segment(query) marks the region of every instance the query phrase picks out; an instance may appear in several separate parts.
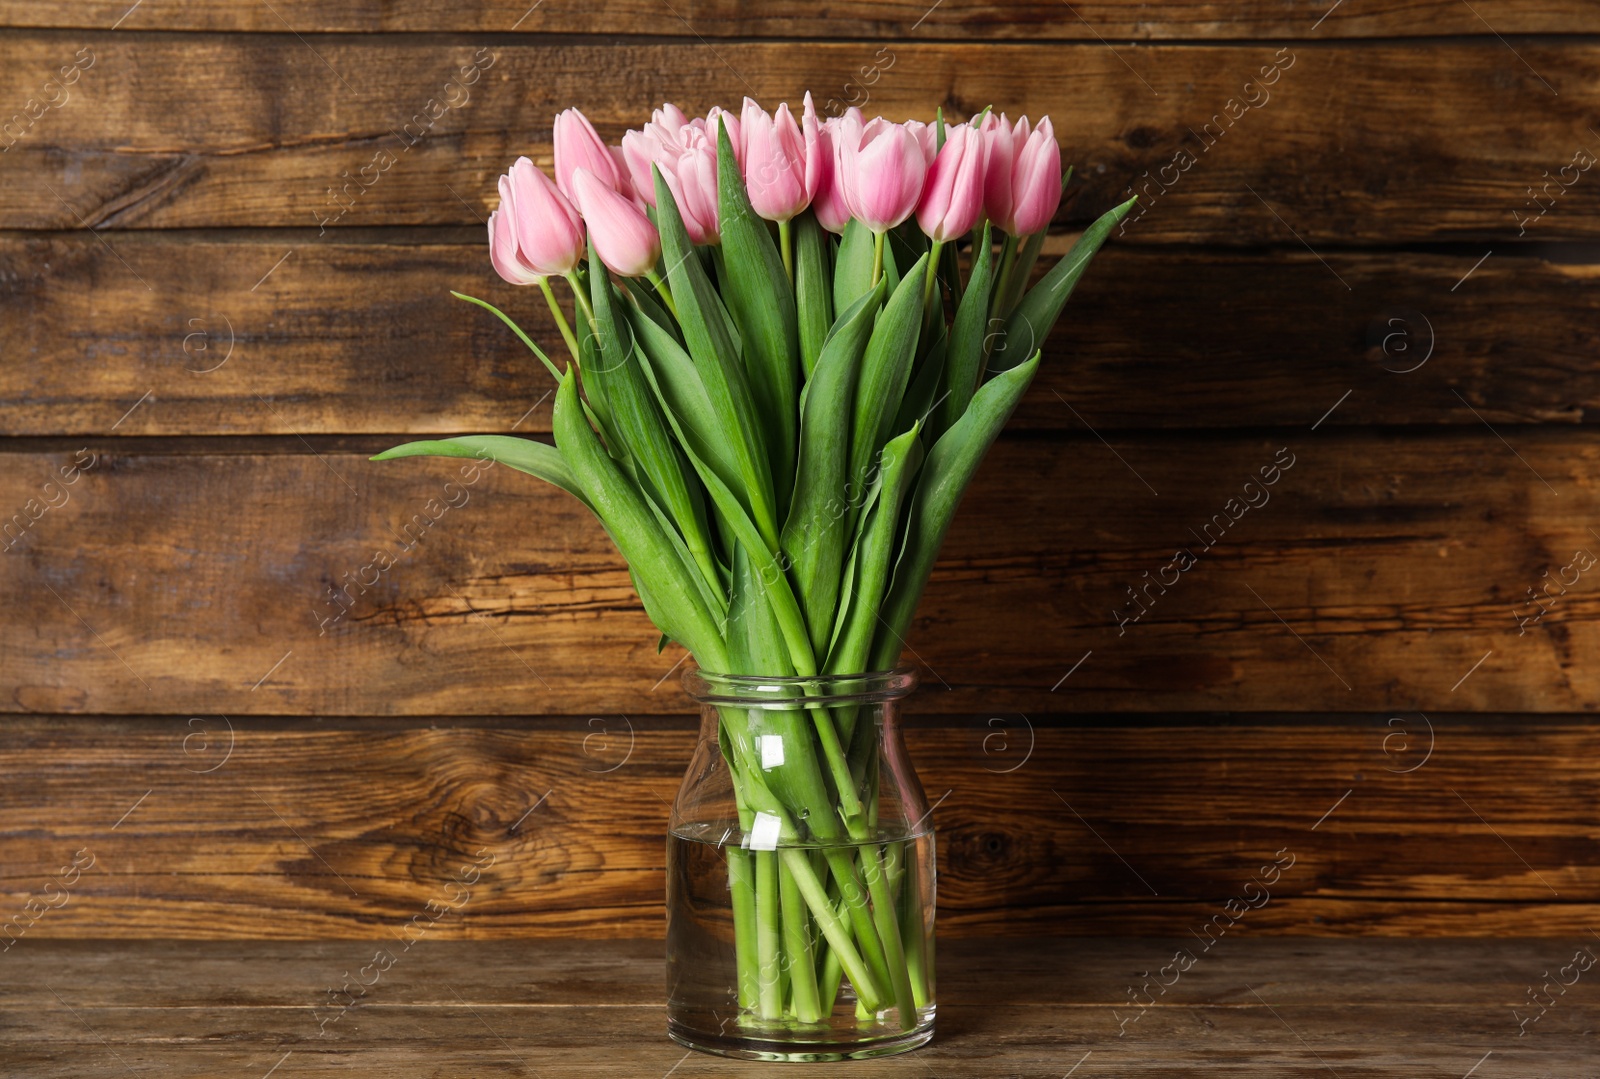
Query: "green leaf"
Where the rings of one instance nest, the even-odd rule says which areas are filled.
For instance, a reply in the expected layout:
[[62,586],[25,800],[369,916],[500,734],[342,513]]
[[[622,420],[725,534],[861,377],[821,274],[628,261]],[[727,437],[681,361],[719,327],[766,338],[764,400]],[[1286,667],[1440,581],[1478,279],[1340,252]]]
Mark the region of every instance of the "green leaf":
[[578,485],[560,452],[556,447],[544,443],[512,436],[480,435],[411,442],[394,447],[372,457],[373,462],[420,456],[489,459],[551,483],[589,505],[588,500]]
[[947,353],[947,395],[939,407],[935,438],[951,427],[965,411],[976,389],[983,362],[984,338],[987,331],[987,318],[994,281],[994,260],[991,245],[991,226],[985,223],[980,242],[974,247],[972,271],[953,323]]
[[682,432],[681,441],[713,467],[726,484],[735,491],[743,491],[742,474],[733,453],[734,441],[728,438],[693,361],[674,338],[659,327],[645,314],[633,308],[625,312],[637,336],[646,376],[666,413],[675,417]]
[[720,580],[706,528],[706,510],[698,484],[691,485],[685,476],[689,466],[669,431],[639,362],[628,319],[615,317],[611,282],[605,268],[590,247],[590,292],[600,349],[600,367],[586,373],[592,386],[604,370],[604,386],[615,424],[611,429],[615,438],[627,444],[629,455],[637,465],[637,479],[653,503],[663,510],[677,530],[708,586],[720,590]]
[[944,384],[948,338],[941,320],[937,327],[938,335],[933,344],[914,371],[891,430],[904,432],[915,423],[926,423]]
[[879,628],[878,611],[889,582],[902,508],[921,460],[920,425],[914,426],[884,446],[877,498],[865,520],[853,565],[854,572],[848,609],[840,610],[841,629],[829,653],[826,671],[837,674],[857,673],[866,670],[875,634]]
[[729,442],[729,456],[737,463],[747,511],[772,550],[777,548],[778,539],[773,482],[758,414],[740,357],[718,296],[687,235],[677,204],[659,169],[655,169],[658,228],[671,287],[687,346],[720,425],[720,436]]
[[829,334],[802,398],[799,460],[794,495],[783,530],[782,547],[790,564],[814,650],[823,655],[834,617],[850,509],[846,494],[852,411],[858,368],[871,334],[883,289],[881,284],[856,301]]
[[1072,247],[1026,296],[1011,314],[1006,325],[1004,338],[991,355],[989,370],[995,374],[1013,367],[1039,350],[1058,318],[1073,289],[1094,255],[1108,237],[1112,228],[1123,219],[1137,201],[1136,197],[1102,214],[1078,239]]
[[569,372],[558,387],[554,416],[555,438],[574,478],[645,590],[640,595],[652,620],[662,632],[683,643],[708,671],[727,670],[727,655],[716,620],[706,606],[693,577],[677,555],[645,499],[607,455],[580,408],[575,377]]
[[801,371],[794,291],[766,222],[756,215],[747,196],[744,177],[735,159],[726,126],[717,123],[720,251],[727,272],[722,281],[722,294],[741,335],[745,365],[769,456],[777,507],[787,504],[795,469],[798,387]]
[[781,631],[793,665],[797,672],[806,675],[816,674],[815,654],[811,648],[800,607],[774,549],[769,548],[760,531],[732,490],[691,446],[679,421],[669,407],[667,417],[718,510],[717,523],[724,532],[724,542],[730,551],[743,546],[767,591],[767,598]]
[[841,237],[835,263],[833,282],[833,303],[835,311],[844,311],[872,289],[871,277],[874,254],[874,235],[860,220],[851,218]]
[[586,318],[579,318],[574,329],[579,345],[579,377],[581,381],[581,399],[585,403],[587,414],[602,438],[609,454],[632,476],[635,469],[634,462],[629,458],[627,444],[615,436],[610,404],[607,396],[608,374],[601,356],[601,344],[595,329]]
[[795,291],[801,360],[805,379],[810,379],[833,321],[832,287],[827,236],[813,213],[808,210],[795,220]]
[[937,441],[924,463],[906,523],[906,548],[894,572],[893,581],[881,610],[882,623],[878,628],[868,670],[888,669],[898,661],[904,638],[964,490],[1039,368],[1038,354],[1029,360],[989,380],[974,396],[965,414]]
[[528,337],[518,324],[502,311],[486,301],[451,290],[451,295],[457,298],[484,308],[495,315],[513,331],[518,337],[539,359],[558,382],[563,374],[544,351]]
[[869,481],[867,474],[880,449],[895,432],[891,430],[905,392],[915,354],[923,315],[923,273],[927,256],[922,257],[894,291],[878,319],[862,361],[853,420],[848,482],[858,499]]

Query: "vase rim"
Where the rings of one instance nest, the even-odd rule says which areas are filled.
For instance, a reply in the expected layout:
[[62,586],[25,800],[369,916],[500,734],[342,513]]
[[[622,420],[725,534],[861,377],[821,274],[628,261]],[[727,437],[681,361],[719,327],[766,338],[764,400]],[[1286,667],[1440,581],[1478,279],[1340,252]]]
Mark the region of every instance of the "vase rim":
[[914,669],[905,667],[873,672],[803,676],[774,676],[712,673],[691,666],[682,676],[682,684],[691,697],[700,703],[762,705],[781,704],[791,708],[797,703],[825,701],[830,704],[892,700],[906,697],[917,687],[918,679]]

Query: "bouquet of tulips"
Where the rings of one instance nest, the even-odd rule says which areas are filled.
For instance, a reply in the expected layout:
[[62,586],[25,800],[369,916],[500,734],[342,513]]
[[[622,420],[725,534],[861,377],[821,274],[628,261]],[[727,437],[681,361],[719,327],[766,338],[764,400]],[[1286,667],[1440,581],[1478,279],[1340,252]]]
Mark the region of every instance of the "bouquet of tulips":
[[[876,671],[892,667],[962,492],[1036,372],[1039,349],[1089,260],[1132,203],[1107,211],[1032,288],[1028,286],[1066,182],[1050,121],[1012,123],[989,111],[967,123],[866,121],[857,110],[819,122],[808,94],[798,123],[785,104],[772,115],[747,98],[739,115],[718,109],[692,120],[670,103],[610,147],[575,108],[554,119],[554,181],[525,157],[499,179],[500,204],[489,220],[489,259],[504,280],[541,289],[573,362],[559,366],[504,313],[468,296],[503,319],[557,379],[553,445],[506,436],[471,436],[406,444],[379,456],[485,456],[561,487],[594,512],[622,554],[649,618],[711,673],[812,677]],[[828,960],[786,957],[787,996],[757,977],[755,939],[774,927],[752,924],[748,909],[777,911],[776,900],[735,909],[740,1001],[766,1018],[814,1020],[830,1011],[842,968],[867,1011],[897,1003],[903,1023],[913,1021],[919,976],[901,947],[875,850],[873,866],[801,857],[789,862],[806,922],[826,937]],[[764,774],[736,717],[724,718],[721,742],[746,830],[754,810],[780,817],[783,842],[861,844],[872,837],[872,791],[862,789],[861,739],[848,710],[797,709],[805,752],[788,751],[791,780]],[[569,320],[551,279],[568,283],[575,306]],[[735,889],[762,886],[730,864]]]

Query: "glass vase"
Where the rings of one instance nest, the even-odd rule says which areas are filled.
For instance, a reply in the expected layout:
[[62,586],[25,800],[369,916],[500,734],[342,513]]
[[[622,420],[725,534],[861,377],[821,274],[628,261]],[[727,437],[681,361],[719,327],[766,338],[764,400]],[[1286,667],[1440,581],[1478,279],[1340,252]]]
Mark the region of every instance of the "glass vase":
[[934,976],[935,846],[929,806],[903,743],[897,716],[899,703],[916,686],[913,672],[897,670],[870,674],[802,678],[722,675],[690,670],[683,683],[701,706],[700,737],[670,816],[667,854],[667,974],[669,1035],[684,1046],[726,1056],[780,1061],[824,1061],[881,1056],[913,1049],[932,1038],[935,1011]]

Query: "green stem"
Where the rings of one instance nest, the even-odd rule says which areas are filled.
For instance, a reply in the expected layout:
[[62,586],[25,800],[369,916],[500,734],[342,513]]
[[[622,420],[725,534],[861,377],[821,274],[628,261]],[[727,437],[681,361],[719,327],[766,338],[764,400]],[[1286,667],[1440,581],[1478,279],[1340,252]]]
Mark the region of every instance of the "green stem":
[[[791,871],[803,898],[841,965],[844,974],[849,977],[859,998],[875,1011],[885,1003],[878,982],[852,941],[850,929],[835,911],[817,875],[812,869],[803,849],[790,847],[779,849],[785,865]],[[830,867],[837,873],[841,867],[848,873],[853,870],[847,855],[838,851],[838,857],[843,859],[842,867],[835,864],[835,857],[829,857]],[[851,907],[850,915],[859,930],[859,922],[855,907]],[[864,898],[860,898],[860,905],[864,911]],[[866,927],[871,930],[870,916]],[[844,903],[850,903],[847,895]]]
[[756,905],[754,886],[754,875],[748,851],[730,848],[726,851],[733,912],[738,1001],[741,1008],[754,1008],[759,998],[759,956],[755,937]]
[[585,289],[573,273],[569,273],[565,277],[574,294],[578,306],[582,311],[593,334],[598,337],[599,332],[594,313]]
[[792,248],[791,222],[787,220],[778,222],[778,228],[781,254],[786,273],[792,286],[794,279],[794,274]]
[[1034,266],[1037,262],[1048,230],[1043,229],[1029,237],[1021,244],[1015,267],[1011,279],[1007,284],[1007,292],[1001,297],[1002,309],[1007,315],[1015,309],[1029,281]]
[[1015,268],[1016,238],[1007,233],[1003,238],[999,261],[1000,271],[991,303],[990,318],[1005,318],[1010,312],[1003,307],[1003,299],[1009,287]]
[[925,312],[929,307],[933,297],[938,275],[940,251],[945,246],[943,241],[933,240],[931,246],[924,283],[923,305]]
[[579,351],[578,344],[570,326],[560,306],[555,297],[547,277],[539,277],[538,282],[557,324],[560,332],[567,345],[575,363],[579,360]]
[[[890,985],[876,933],[859,882],[847,888],[844,881],[854,881],[854,866],[847,852],[831,847],[825,854],[831,871],[839,878],[852,923],[848,926],[836,913],[817,873],[812,867],[804,849],[780,845],[779,852],[830,946],[838,953],[841,965],[857,991],[875,1010],[884,1004],[882,988]],[[801,837],[786,809],[762,781],[759,765],[750,756],[750,747],[736,733],[736,725],[723,716],[728,736],[724,742],[725,758],[748,810],[778,817],[780,842],[794,842]],[[867,954],[865,960],[852,939],[852,926]]]
[[916,1026],[917,1017],[912,989],[901,938],[897,909],[893,901],[877,848],[866,846],[859,849],[859,857],[871,896],[874,922],[882,944],[893,990],[901,1028],[908,1030]]
[[920,875],[915,846],[902,850],[904,862],[899,899],[902,937],[905,948],[906,967],[911,984],[914,1004],[919,1010],[928,1006],[931,968],[923,906]]
[[660,276],[657,272],[652,269],[646,272],[646,277],[661,297],[668,310],[674,318],[678,320],[678,311],[668,284]]
[[925,275],[923,297],[923,328],[919,343],[919,352],[925,353],[931,348],[936,336],[933,328],[943,320],[943,306],[942,297],[938,297],[936,302],[939,262],[941,250],[945,245],[943,241],[934,240],[931,245]]
[[783,943],[791,987],[795,1015],[802,1023],[815,1023],[821,1018],[814,960],[807,922],[807,911],[792,873],[784,866],[779,867],[779,884],[782,914]]
[[826,851],[831,871],[839,883],[841,895],[847,906],[857,946],[873,976],[872,993],[866,993],[846,964],[846,973],[855,987],[858,996],[869,1010],[875,1012],[887,1004],[878,985],[893,990],[894,981],[876,923],[861,884],[855,862],[846,849],[830,848]]
[[781,1019],[783,1012],[782,989],[779,960],[780,946],[778,864],[773,851],[755,851],[754,855],[755,865],[755,900],[756,934],[759,968],[757,1014],[764,1019]]
[[875,287],[882,275],[883,265],[883,253],[886,233],[874,233],[874,256],[870,283],[870,287]]

